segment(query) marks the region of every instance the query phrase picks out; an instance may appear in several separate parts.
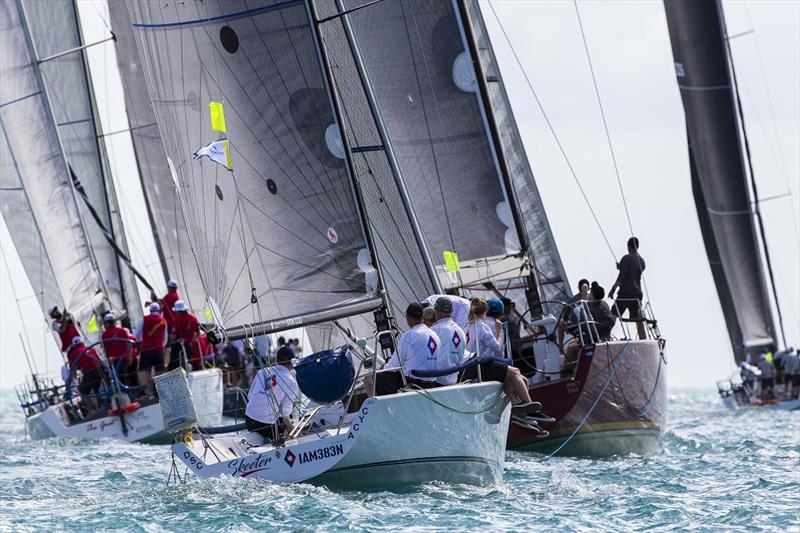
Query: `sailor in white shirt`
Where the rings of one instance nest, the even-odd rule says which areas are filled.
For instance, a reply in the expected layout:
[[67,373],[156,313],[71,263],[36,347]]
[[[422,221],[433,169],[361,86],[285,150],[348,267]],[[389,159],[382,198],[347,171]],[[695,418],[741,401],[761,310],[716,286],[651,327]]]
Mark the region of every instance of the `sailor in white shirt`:
[[403,374],[406,382],[426,388],[438,386],[435,382],[436,378],[423,378],[411,376],[413,370],[436,370],[438,366],[439,347],[441,342],[437,334],[422,322],[423,308],[421,304],[415,302],[408,305],[406,312],[406,320],[410,329],[403,334],[398,340],[395,352],[384,367],[387,371],[377,372],[373,390],[372,374],[368,374],[363,380],[367,396],[378,395],[394,394],[404,386]]
[[[441,342],[439,349],[438,369],[452,368],[461,364],[464,360],[466,341],[465,331],[450,317],[453,310],[452,301],[446,297],[440,297],[434,303],[434,314],[436,321],[431,328],[437,335]],[[441,376],[435,380],[441,385],[451,385],[457,382],[458,374],[455,372],[446,376]]]
[[434,294],[424,299],[422,303],[434,306],[436,302],[439,298],[445,298],[451,301],[453,308],[451,315],[451,317],[456,324],[463,329],[467,327],[469,311],[470,309],[470,301],[461,297],[453,295]]
[[265,367],[257,373],[251,385],[248,397],[248,403],[245,414],[245,420],[248,430],[256,432],[269,439],[274,441],[279,439],[283,433],[292,431],[293,427],[290,417],[295,403],[300,399],[300,391],[296,380],[291,372],[292,362],[295,353],[289,348],[284,346],[276,353],[276,365],[271,367]]

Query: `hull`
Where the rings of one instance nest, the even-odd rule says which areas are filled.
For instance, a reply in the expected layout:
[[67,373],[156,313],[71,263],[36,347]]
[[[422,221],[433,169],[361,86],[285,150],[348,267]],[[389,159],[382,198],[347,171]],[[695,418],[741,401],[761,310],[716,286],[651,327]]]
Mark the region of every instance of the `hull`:
[[585,347],[581,353],[574,377],[535,385],[530,390],[532,399],[541,402],[546,413],[557,420],[553,423],[541,423],[541,427],[549,431],[549,437],[537,438],[532,432],[511,424],[508,442],[509,449],[532,451],[551,454],[596,457],[630,454],[651,454],[660,452],[666,413],[666,372],[658,341],[647,340],[610,342]]
[[[165,431],[159,403],[144,406],[121,417],[117,415],[101,417],[83,422],[72,422],[70,418],[70,405],[66,402],[61,402],[27,418],[26,429],[31,438],[35,440],[55,437],[84,439],[115,438],[129,442],[168,443],[172,441],[171,435]],[[222,372],[218,368],[193,372],[188,377],[198,415],[202,424],[212,426],[220,424],[223,401]]]
[[498,383],[478,383],[439,388],[423,392],[414,391],[367,399],[356,413],[347,414],[340,429],[325,421],[338,421],[343,409],[321,409],[308,419],[307,426],[315,429],[277,448],[267,445],[242,447],[261,438],[255,434],[197,439],[173,445],[173,453],[201,478],[221,476],[262,478],[275,482],[308,482],[338,488],[384,488],[400,485],[436,481],[482,485],[501,482],[511,406]]

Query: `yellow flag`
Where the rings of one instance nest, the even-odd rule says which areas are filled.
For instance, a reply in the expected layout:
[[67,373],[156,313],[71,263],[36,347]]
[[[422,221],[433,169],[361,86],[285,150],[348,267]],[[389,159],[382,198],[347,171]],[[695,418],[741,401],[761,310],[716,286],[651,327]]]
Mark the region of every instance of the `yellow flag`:
[[93,314],[87,325],[87,332],[90,333],[97,333],[101,330],[100,329],[98,324],[96,315]]
[[220,102],[211,101],[209,104],[210,116],[212,130],[225,133],[227,132],[223,104]]
[[443,253],[446,269],[450,272],[456,272],[460,271],[460,267],[459,260],[457,253],[453,251],[449,251],[445,250]]
[[772,363],[774,358],[772,352],[768,352],[767,354],[766,352],[765,359],[766,361]]
[[203,312],[203,315],[206,320],[211,321],[213,320],[213,314],[211,310],[207,308],[205,308]]

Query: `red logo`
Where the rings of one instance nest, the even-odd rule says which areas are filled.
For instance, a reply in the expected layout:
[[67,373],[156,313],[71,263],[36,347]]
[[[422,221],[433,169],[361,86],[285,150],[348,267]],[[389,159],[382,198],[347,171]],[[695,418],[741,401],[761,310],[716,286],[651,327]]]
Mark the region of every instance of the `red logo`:
[[277,386],[277,376],[273,375],[272,377],[271,375],[271,387],[274,388]]
[[295,455],[291,450],[287,450],[287,451],[284,457],[284,461],[292,468],[296,460],[296,456]]
[[328,227],[326,235],[328,239],[332,244],[336,244],[338,241],[338,234],[334,228],[332,227]]
[[455,348],[458,348],[461,343],[461,341],[460,337],[457,332],[454,332],[453,335],[452,341]]

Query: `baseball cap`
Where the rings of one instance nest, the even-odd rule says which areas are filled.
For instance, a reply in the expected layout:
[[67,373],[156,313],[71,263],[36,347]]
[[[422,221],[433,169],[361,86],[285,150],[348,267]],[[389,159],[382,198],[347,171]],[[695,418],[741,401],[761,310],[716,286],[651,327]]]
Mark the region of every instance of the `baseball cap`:
[[295,354],[293,350],[287,346],[282,346],[276,353],[276,363],[281,364],[292,360]]
[[83,343],[83,340],[81,336],[76,336],[72,339],[71,343],[74,347],[74,345],[78,345]]
[[48,316],[52,316],[53,314],[54,313],[58,311],[58,307],[57,306],[53,306],[48,309]]
[[161,309],[160,305],[158,303],[154,302],[149,305],[149,309],[150,313],[160,313]]
[[502,314],[504,311],[504,306],[502,301],[496,298],[492,298],[487,301],[487,313],[490,314],[494,313],[498,313]]
[[183,300],[177,300],[172,310],[176,312],[183,312],[187,310],[185,304]]
[[171,279],[167,282],[167,287],[170,288],[177,288],[178,286],[177,280]]
[[114,314],[112,313],[106,313],[104,317],[104,322],[112,322],[116,321],[116,318]]
[[434,309],[441,312],[448,313],[452,312],[452,302],[449,298],[445,297],[439,297],[435,302]]
[[414,318],[421,319],[423,315],[423,308],[421,304],[417,302],[413,302],[408,305],[405,315]]

